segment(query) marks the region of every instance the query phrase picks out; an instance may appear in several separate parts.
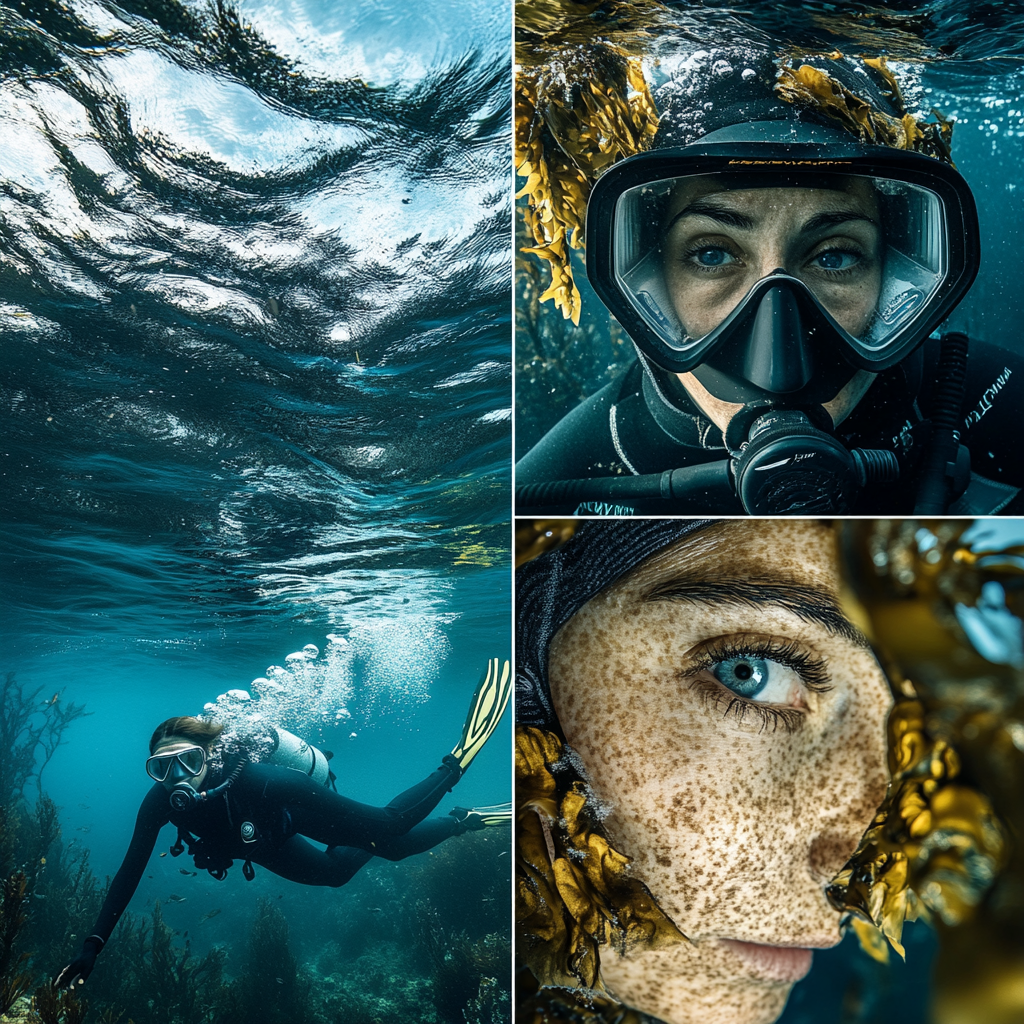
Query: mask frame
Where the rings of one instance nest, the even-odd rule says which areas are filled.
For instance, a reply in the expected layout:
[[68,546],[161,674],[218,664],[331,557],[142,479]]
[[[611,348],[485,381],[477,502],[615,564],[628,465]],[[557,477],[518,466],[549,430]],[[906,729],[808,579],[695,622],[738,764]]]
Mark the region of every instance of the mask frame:
[[860,176],[894,180],[932,191],[942,204],[947,236],[946,273],[919,310],[879,348],[851,336],[807,293],[829,327],[829,336],[840,342],[838,356],[853,369],[879,372],[898,364],[923,342],[962,299],[977,276],[980,259],[980,235],[975,201],[965,180],[955,169],[935,159],[912,152],[862,144],[843,132],[794,121],[755,122],[719,131],[692,145],[652,151],[626,159],[608,170],[595,184],[588,204],[586,228],[586,264],[588,277],[597,295],[642,351],[658,365],[673,373],[689,372],[701,365],[728,340],[729,326],[747,308],[750,295],[763,283],[758,281],[721,325],[702,337],[674,345],[650,326],[626,295],[615,271],[617,205],[625,192],[638,187],[688,176],[723,175],[733,188],[742,188],[746,178],[752,187],[764,187],[765,174],[778,175],[780,187],[810,175],[817,182]]
[[[195,745],[176,751],[152,755],[146,760],[146,773],[157,782],[161,783],[165,782],[175,761],[192,777],[198,777],[202,772],[206,764],[206,751],[201,745]],[[183,755],[189,755],[197,752],[201,756],[197,759],[200,765],[193,771],[193,766],[183,759]],[[163,768],[162,775],[157,773]]]

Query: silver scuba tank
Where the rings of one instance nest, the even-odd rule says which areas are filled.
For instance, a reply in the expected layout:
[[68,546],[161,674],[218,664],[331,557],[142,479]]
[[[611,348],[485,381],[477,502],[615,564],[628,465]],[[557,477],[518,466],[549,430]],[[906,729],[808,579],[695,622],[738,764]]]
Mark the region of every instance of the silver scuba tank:
[[329,755],[320,750],[294,734],[280,727],[271,727],[273,750],[266,763],[301,771],[307,775],[315,782],[321,785],[330,786],[331,776],[329,765]]

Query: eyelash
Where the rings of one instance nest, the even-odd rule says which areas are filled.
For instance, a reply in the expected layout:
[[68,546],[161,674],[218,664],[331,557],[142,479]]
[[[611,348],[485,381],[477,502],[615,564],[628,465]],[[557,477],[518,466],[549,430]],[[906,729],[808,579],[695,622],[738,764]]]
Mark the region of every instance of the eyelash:
[[[710,671],[713,666],[729,659],[753,657],[776,662],[797,671],[807,689],[821,694],[832,689],[826,663],[822,658],[813,656],[794,642],[768,638],[749,638],[741,641],[735,638],[723,638],[712,642],[702,649],[684,674],[688,677],[700,671]],[[722,710],[725,717],[734,712],[741,721],[749,711],[761,719],[761,731],[775,731],[781,726],[788,732],[794,732],[804,721],[803,712],[796,708],[777,707],[739,696],[716,680],[693,679],[690,687],[698,689],[705,702],[712,702]]]
[[693,269],[703,273],[714,273],[722,270],[727,265],[707,266],[701,264],[694,259],[698,253],[711,249],[719,249],[727,253],[735,259],[739,259],[738,254],[721,243],[697,244],[693,245],[681,254],[680,261],[687,269]]

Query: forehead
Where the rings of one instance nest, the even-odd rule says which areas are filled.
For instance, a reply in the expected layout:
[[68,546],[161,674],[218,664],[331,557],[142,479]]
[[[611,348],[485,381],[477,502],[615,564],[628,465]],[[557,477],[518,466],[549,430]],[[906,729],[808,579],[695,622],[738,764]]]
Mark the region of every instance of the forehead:
[[821,212],[853,211],[874,216],[878,207],[876,190],[868,179],[855,176],[837,176],[827,179],[817,178],[805,185],[784,185],[779,182],[766,181],[758,183],[757,187],[744,187],[742,182],[731,182],[722,176],[706,175],[681,180],[670,192],[666,213],[669,220],[698,200],[710,198],[745,212],[764,212],[781,209],[791,209],[811,215]]
[[651,556],[611,587],[608,591],[629,592],[644,597],[682,574],[714,583],[716,578],[746,579],[785,578],[834,593],[838,590],[838,573],[834,532],[830,525],[814,520],[736,520],[719,523],[683,539]]
[[167,737],[158,744],[153,753],[175,753],[186,749],[198,747],[202,748],[202,744],[198,743],[194,740],[180,737]]

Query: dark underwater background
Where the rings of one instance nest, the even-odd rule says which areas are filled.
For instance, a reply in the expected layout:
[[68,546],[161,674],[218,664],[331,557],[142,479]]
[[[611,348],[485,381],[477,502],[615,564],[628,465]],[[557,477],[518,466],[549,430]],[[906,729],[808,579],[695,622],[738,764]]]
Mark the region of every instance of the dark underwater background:
[[[674,61],[727,43],[736,51],[768,45],[779,53],[843,51],[846,55],[886,56],[904,91],[908,109],[926,117],[933,107],[953,121],[952,158],[972,189],[978,206],[982,246],[981,270],[971,290],[943,327],[1019,352],[1024,346],[1020,326],[1024,321],[1024,291],[1021,287],[1020,258],[1024,235],[1024,4],[954,0],[894,4],[830,3],[818,0],[742,3],[708,0],[701,4],[666,0],[685,32],[654,44],[652,51]],[[636,357],[632,345],[590,289],[579,253],[574,250],[574,276],[583,304],[578,328],[547,302],[536,309],[525,297],[532,294],[524,268],[533,257],[518,255],[516,343],[516,459],[521,458],[566,413],[618,375]],[[662,80],[654,68],[653,84]]]
[[[472,692],[490,658],[510,656],[510,4],[489,1],[167,0],[0,3],[0,672],[3,718],[0,724],[0,868],[26,870],[25,920],[8,942],[13,896],[0,923],[0,988],[21,976],[29,996],[77,953],[124,852],[148,780],[143,768],[153,727],[172,715],[196,714],[230,688],[260,694],[260,677],[281,684],[262,705],[285,727],[329,751],[342,794],[380,805],[433,770],[458,739]],[[261,869],[246,883],[237,862],[223,883],[164,853],[175,837],[166,827],[129,910],[84,988],[85,1020],[163,1024],[304,1022],[493,1024],[510,1019],[510,830],[464,835],[403,863],[372,862],[344,889],[303,888]],[[439,812],[511,798],[510,714]],[[83,1019],[39,1003],[42,1019]]]

